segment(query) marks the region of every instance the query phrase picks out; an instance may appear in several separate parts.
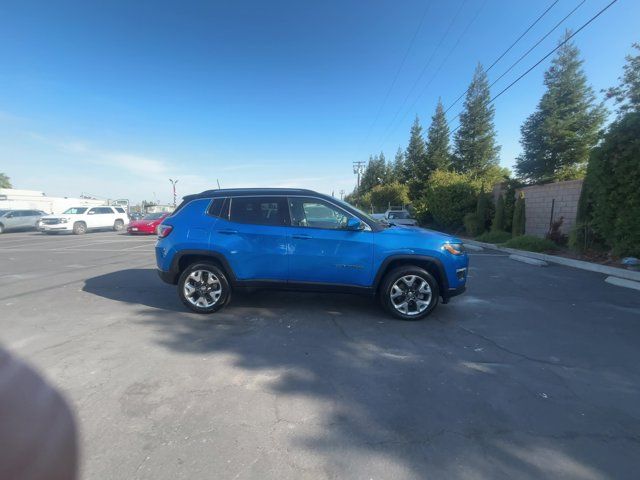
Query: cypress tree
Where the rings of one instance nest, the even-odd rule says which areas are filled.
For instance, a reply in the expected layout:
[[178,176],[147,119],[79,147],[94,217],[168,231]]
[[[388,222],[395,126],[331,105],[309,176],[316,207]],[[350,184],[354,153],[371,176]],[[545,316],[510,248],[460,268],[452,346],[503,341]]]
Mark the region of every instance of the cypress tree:
[[500,232],[505,230],[505,205],[504,198],[501,193],[496,200],[496,205],[495,214],[492,222],[491,229],[492,232]]
[[460,115],[460,126],[456,132],[454,140],[455,148],[452,165],[455,170],[462,173],[470,173],[476,176],[482,176],[490,167],[498,164],[500,147],[496,145],[494,122],[494,107],[489,103],[491,98],[487,76],[482,65],[478,63],[471,83],[466,94],[463,111]]
[[451,157],[449,141],[450,133],[441,99],[439,99],[427,136],[426,159],[426,165],[429,170],[429,176],[434,169],[449,169],[451,162]]
[[[583,176],[590,151],[596,145],[605,116],[605,109],[600,105],[595,105],[595,94],[587,82],[586,76],[582,68],[583,61],[579,58],[579,51],[573,43],[569,42],[559,48],[550,68],[544,73],[544,82],[546,90],[539,102],[536,111],[527,118],[521,128],[521,143],[523,150],[516,163],[516,170],[519,176],[532,182],[538,182],[579,178]],[[571,33],[566,31],[565,39]]]
[[521,192],[517,199],[515,204],[513,220],[512,225],[512,233],[513,237],[520,236],[525,234],[526,217],[525,216],[525,201],[524,197]]

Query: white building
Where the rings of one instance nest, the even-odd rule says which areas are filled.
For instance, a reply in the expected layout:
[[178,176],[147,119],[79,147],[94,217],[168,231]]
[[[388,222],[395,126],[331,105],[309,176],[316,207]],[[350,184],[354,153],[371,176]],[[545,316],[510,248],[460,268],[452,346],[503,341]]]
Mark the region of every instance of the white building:
[[67,209],[74,206],[90,206],[105,205],[108,203],[103,200],[82,198],[60,197],[52,197],[46,196],[44,192],[30,190],[4,189],[0,188],[0,210],[11,209],[36,209],[55,214],[61,213]]

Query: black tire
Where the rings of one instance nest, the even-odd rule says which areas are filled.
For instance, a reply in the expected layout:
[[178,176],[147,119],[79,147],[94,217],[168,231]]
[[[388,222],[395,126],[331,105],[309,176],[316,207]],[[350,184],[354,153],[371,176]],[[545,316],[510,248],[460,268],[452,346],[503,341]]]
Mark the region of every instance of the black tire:
[[2,224],[0,224],[0,234],[4,233],[5,229],[4,225]]
[[119,220],[115,220],[113,228],[114,231],[122,231],[124,228],[124,223],[122,220],[118,219]]
[[[414,321],[422,319],[429,315],[437,306],[439,301],[439,286],[437,281],[429,272],[422,268],[412,265],[402,265],[392,270],[385,275],[380,290],[380,300],[385,310],[395,317],[404,320]],[[399,299],[394,302],[402,305],[406,299],[408,305],[406,313],[396,308],[392,299],[392,291],[396,282],[400,282],[397,286],[399,290],[408,292],[405,294],[396,295]],[[410,286],[404,282],[403,277],[416,277]],[[420,291],[418,290],[422,280],[428,285],[428,290],[424,285]],[[418,302],[429,302],[424,310],[420,310],[422,305]],[[425,292],[430,291],[430,296]],[[403,286],[407,288],[404,291]]]
[[75,222],[73,226],[73,233],[77,235],[81,235],[86,233],[87,229],[86,223],[82,222]]
[[[228,304],[231,298],[231,289],[228,280],[224,271],[214,264],[210,262],[203,261],[189,265],[180,275],[177,286],[178,294],[183,304],[192,311],[202,314],[206,314],[215,312],[227,304]],[[192,287],[197,284],[191,276],[193,273],[198,271],[207,272],[206,278],[202,277],[201,287],[196,286],[196,292],[188,298],[185,285],[188,281]],[[203,302],[209,303],[215,301],[212,305],[200,306],[193,303],[201,298],[200,297],[204,298]],[[203,287],[210,289],[202,296],[197,290]],[[216,284],[220,289],[220,294],[216,301],[214,298],[217,289]],[[213,275],[214,279],[212,284],[209,280],[209,275]]]

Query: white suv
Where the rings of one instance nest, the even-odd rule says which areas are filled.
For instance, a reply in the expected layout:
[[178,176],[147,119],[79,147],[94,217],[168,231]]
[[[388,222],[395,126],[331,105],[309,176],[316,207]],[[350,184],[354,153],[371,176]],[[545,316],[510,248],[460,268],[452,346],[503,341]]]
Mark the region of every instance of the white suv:
[[112,229],[116,231],[122,231],[129,220],[126,212],[123,207],[117,206],[100,206],[98,207],[73,207],[58,215],[49,215],[42,217],[38,225],[39,229],[45,233],[50,233],[64,231],[76,234],[85,234],[88,230],[105,229]]

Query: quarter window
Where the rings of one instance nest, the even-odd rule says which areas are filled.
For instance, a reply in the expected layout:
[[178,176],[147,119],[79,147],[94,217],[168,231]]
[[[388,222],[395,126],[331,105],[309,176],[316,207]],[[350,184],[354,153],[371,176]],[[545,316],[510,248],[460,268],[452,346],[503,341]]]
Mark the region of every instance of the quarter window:
[[287,203],[285,197],[235,197],[231,199],[230,214],[230,220],[233,222],[263,225],[279,226],[288,225],[288,220]]
[[290,198],[289,202],[291,213],[291,221],[293,226],[330,229],[346,229],[347,223],[349,216],[342,210],[326,202],[313,198]]
[[228,198],[214,198],[211,203],[208,209],[207,213],[211,216],[227,219],[229,218],[229,203]]

